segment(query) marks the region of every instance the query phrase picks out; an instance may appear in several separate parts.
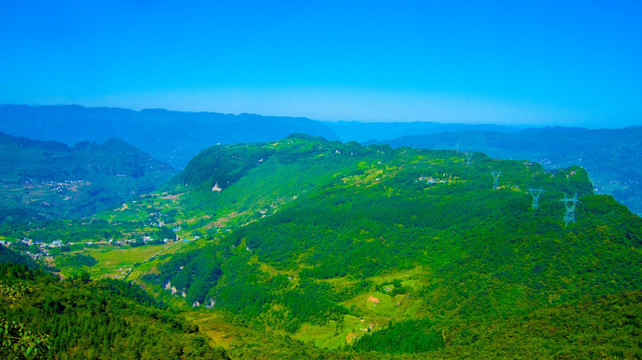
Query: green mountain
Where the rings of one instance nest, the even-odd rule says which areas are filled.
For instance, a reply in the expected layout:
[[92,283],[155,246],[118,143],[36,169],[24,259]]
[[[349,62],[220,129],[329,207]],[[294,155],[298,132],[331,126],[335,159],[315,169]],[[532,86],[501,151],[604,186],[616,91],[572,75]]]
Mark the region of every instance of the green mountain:
[[[194,158],[176,180],[174,192],[186,214],[192,213],[191,228],[205,237],[172,256],[158,261],[152,272],[142,278],[146,283],[184,295],[187,305],[231,312],[237,319],[325,347],[354,346],[354,350],[398,353],[436,351],[435,356],[452,354],[452,348],[493,350],[495,338],[488,338],[487,329],[499,341],[509,341],[508,328],[529,318],[539,327],[551,320],[559,327],[573,327],[573,316],[582,317],[581,309],[588,307],[599,313],[611,300],[639,310],[639,298],[625,292],[641,290],[642,220],[608,196],[595,195],[586,172],[577,166],[550,172],[537,163],[493,159],[475,152],[469,165],[464,153],[329,142],[303,136],[295,136],[273,143],[210,147]],[[579,357],[594,355],[587,342],[571,343],[559,333],[553,347],[541,350],[542,357],[557,356],[560,351],[578,351]],[[562,200],[578,194],[573,223],[564,224],[570,215]],[[542,335],[518,331],[527,345],[536,347]],[[628,344],[606,342],[610,352],[630,354]],[[537,209],[533,209],[530,188],[544,188]],[[596,329],[583,336],[609,338],[603,329]],[[502,171],[494,189],[492,171]],[[527,355],[526,349],[513,342],[515,350]],[[387,350],[383,344],[397,343],[396,348]],[[633,341],[632,334],[624,335],[623,341]],[[640,321],[632,325],[638,332]]]
[[[203,151],[162,191],[139,198],[118,209],[97,214],[91,222],[54,221],[4,235],[9,240],[72,228],[75,244],[51,260],[58,266],[76,266],[93,274],[104,274],[110,264],[131,256],[131,269],[121,264],[117,274],[140,285],[199,329],[213,347],[223,347],[227,356],[240,359],[279,359],[572,358],[632,358],[641,357],[642,307],[642,219],[609,196],[595,195],[586,171],[576,166],[552,171],[530,161],[497,160],[480,153],[427,150],[331,141],[305,135],[296,135],[274,142],[214,146]],[[166,245],[77,245],[86,240],[141,236],[145,231],[162,232],[170,227],[179,241]],[[34,319],[19,322],[37,333],[59,334],[51,329],[37,330]],[[530,189],[543,189],[536,207]]]
[[551,169],[575,165],[586,168],[597,193],[610,194],[637,214],[642,214],[642,172],[638,165],[642,159],[642,127],[631,127],[623,129],[544,128],[538,129],[529,129],[508,133],[485,131],[452,131],[439,134],[410,135],[384,141],[394,147],[410,147],[430,149],[459,149],[463,151],[479,151],[494,157],[505,159],[526,159],[540,163],[547,169]]
[[586,168],[598,194],[609,194],[638,214],[642,214],[642,175],[636,165],[639,161],[642,147],[640,129],[635,127],[609,130],[558,127],[535,129],[524,129],[487,124],[446,124],[431,122],[386,122],[368,123],[352,121],[323,122],[304,118],[279,117],[244,114],[237,115],[202,112],[182,112],[153,109],[138,111],[116,108],[87,108],[75,105],[34,107],[21,105],[0,105],[0,130],[12,135],[42,140],[55,140],[71,145],[81,141],[103,142],[111,138],[122,139],[177,169],[183,169],[190,160],[202,150],[217,143],[226,144],[275,141],[293,133],[306,133],[332,140],[355,141],[370,143],[387,143],[395,147],[408,146],[431,149],[456,149],[483,152],[492,157],[506,159],[525,159],[542,164],[547,170],[575,165]]
[[210,347],[207,340],[196,327],[152,298],[139,287],[112,280],[89,281],[89,277],[61,280],[40,270],[30,270],[23,265],[5,264],[0,266],[0,323],[2,327],[0,353],[2,359],[153,359],[230,359],[223,349]]
[[119,205],[140,194],[150,192],[169,180],[173,173],[171,167],[154,159],[150,156],[121,140],[111,139],[99,145],[88,142],[81,142],[72,147],[56,142],[47,142],[15,137],[0,132],[0,161],[3,165],[0,169],[0,195],[3,199],[0,208],[0,221],[26,220],[88,216],[102,210]]

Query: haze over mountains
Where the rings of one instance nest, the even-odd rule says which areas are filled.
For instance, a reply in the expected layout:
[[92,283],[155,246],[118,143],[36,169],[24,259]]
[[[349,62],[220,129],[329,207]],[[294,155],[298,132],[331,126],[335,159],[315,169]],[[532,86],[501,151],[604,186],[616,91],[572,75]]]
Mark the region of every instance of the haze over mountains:
[[389,143],[393,146],[409,146],[421,148],[485,152],[492,157],[514,159],[525,159],[542,163],[548,169],[577,165],[587,168],[598,193],[611,194],[638,214],[642,213],[642,174],[636,165],[642,156],[642,137],[640,128],[593,130],[577,128],[562,128],[524,129],[494,125],[443,124],[431,122],[399,123],[326,122],[301,118],[279,117],[245,114],[235,115],[215,113],[174,112],[160,109],[136,111],[114,108],[85,108],[77,105],[35,107],[19,105],[0,105],[0,130],[12,135],[42,140],[56,140],[72,145],[80,141],[102,142],[110,138],[121,138],[178,170],[186,166],[189,160],[200,151],[211,145],[277,140],[293,133],[304,133],[330,140]]
[[0,1],[0,360],[467,360],[538,359],[642,360],[642,20],[642,1],[201,1],[32,1]]
[[103,142],[110,138],[122,139],[177,169],[183,168],[192,157],[205,148],[218,143],[231,143],[275,140],[296,133],[308,133],[330,139],[337,139],[336,135],[323,123],[303,118],[269,117],[250,114],[235,115],[215,113],[178,112],[159,109],[153,109],[138,111],[116,108],[85,108],[77,105],[32,107],[26,106],[2,105],[0,109],[0,130],[15,136],[22,136],[40,140],[55,140],[71,145],[81,141]]
[[0,195],[2,199],[0,206],[0,222],[8,221],[89,216],[99,211],[117,206],[140,195],[154,190],[159,186],[167,182],[175,172],[169,165],[154,159],[133,146],[119,139],[109,139],[100,144],[89,142],[80,142],[72,147],[57,141],[39,141],[21,137],[17,138],[0,132]]

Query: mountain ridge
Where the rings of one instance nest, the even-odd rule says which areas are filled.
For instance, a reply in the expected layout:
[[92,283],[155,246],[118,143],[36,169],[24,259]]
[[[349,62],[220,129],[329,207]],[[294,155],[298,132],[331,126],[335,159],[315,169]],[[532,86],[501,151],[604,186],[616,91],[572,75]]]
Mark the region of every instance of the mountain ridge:
[[[539,164],[521,161],[497,160],[476,152],[469,166],[463,153],[373,146],[293,138],[273,143],[216,146],[203,151],[186,168],[175,190],[206,215],[201,225],[217,223],[233,214],[228,223],[199,232],[205,238],[154,264],[154,271],[140,278],[149,286],[160,288],[174,287],[190,306],[212,306],[216,311],[232,312],[237,319],[304,339],[310,326],[324,336],[316,339],[316,345],[344,343],[347,335],[360,339],[366,335],[358,332],[362,318],[378,329],[386,328],[387,321],[402,322],[415,318],[430,321],[429,332],[441,333],[446,323],[457,336],[450,341],[464,342],[464,324],[478,318],[492,321],[575,302],[637,289],[640,285],[635,273],[642,255],[641,219],[606,195],[595,195],[585,170],[575,166],[549,173]],[[577,194],[579,201],[573,222],[565,226],[563,198]],[[538,209],[533,209],[528,186],[545,187]],[[493,171],[502,170],[498,188],[493,190]],[[432,350],[438,354],[445,343],[438,342]],[[211,186],[218,183],[222,191],[212,191]],[[306,176],[316,171],[313,183]]]
[[597,129],[544,127],[546,128],[528,129],[509,134],[474,131],[462,131],[423,135],[411,135],[395,139],[373,142],[371,143],[385,143],[395,147],[411,146],[415,148],[440,149],[458,149],[464,151],[481,151],[494,157],[510,159],[525,159],[541,163],[548,169],[578,165],[584,167],[589,173],[598,193],[611,194],[638,214],[642,213],[642,173],[635,164],[642,160],[642,130],[639,126],[622,129]]
[[[83,220],[56,220],[21,229],[3,228],[12,248],[35,251],[37,241],[65,241],[58,247],[48,247],[53,261],[68,279],[88,279],[83,270],[94,276],[123,278],[138,284],[204,330],[212,347],[224,346],[227,354],[237,358],[417,359],[422,358],[489,358],[537,355],[547,358],[572,354],[581,357],[633,357],[640,352],[634,345],[642,325],[635,316],[641,306],[642,220],[610,196],[595,194],[586,170],[576,166],[549,171],[536,162],[494,159],[482,153],[419,149],[330,141],[308,135],[293,135],[276,141],[213,146],[202,151],[163,189]],[[536,207],[529,188],[544,188]],[[576,198],[572,212],[560,199]],[[502,171],[495,184],[493,174]]]
[[[121,138],[179,170],[185,167],[189,161],[202,150],[215,144],[246,143],[266,141],[277,141],[293,133],[308,133],[332,140],[355,141],[370,143],[398,143],[394,146],[413,146],[433,148],[437,142],[442,149],[453,149],[481,151],[500,158],[521,158],[543,163],[547,168],[564,167],[577,164],[588,169],[591,177],[596,183],[598,192],[612,195],[638,213],[642,215],[642,183],[639,172],[622,158],[625,154],[614,154],[621,147],[618,141],[610,141],[608,149],[597,139],[595,149],[587,152],[583,147],[582,136],[606,132],[627,139],[628,133],[637,133],[640,128],[634,126],[623,129],[593,129],[562,127],[528,128],[485,124],[445,124],[433,122],[382,122],[368,123],[352,121],[342,121],[332,122],[290,117],[273,117],[242,113],[237,115],[203,112],[184,112],[161,109],[146,109],[138,111],[119,108],[87,108],[77,105],[32,107],[25,105],[0,105],[0,130],[16,136],[25,136],[45,140],[57,140],[72,145],[80,141],[104,141],[111,137]],[[555,138],[556,144],[550,145],[546,151],[529,151],[501,150],[502,143],[519,145],[521,141],[511,141],[511,137],[530,142],[529,134],[535,136],[546,132]],[[465,134],[471,131],[481,131],[485,134],[502,134],[503,138],[495,148],[486,148],[469,136],[460,137],[460,142],[444,143],[438,134],[446,138],[454,133]],[[407,138],[404,144],[395,139],[405,136],[433,136],[437,141],[422,144]],[[640,148],[629,138],[626,142],[633,152],[629,157],[629,162],[637,162]],[[564,142],[577,145],[560,154]],[[584,153],[589,154],[596,159],[587,159]],[[609,166],[612,156],[616,165]],[[583,165],[587,160],[593,164]]]
[[304,132],[332,139],[337,137],[327,126],[319,122],[305,118],[298,118],[241,114],[237,115],[208,112],[191,112],[171,111],[163,109],[146,109],[138,111],[120,108],[88,108],[77,105],[51,106],[34,107],[25,105],[0,105],[0,130],[16,136],[25,136],[41,140],[57,140],[69,145],[82,141],[102,142],[112,137],[121,138],[148,153],[154,157],[179,169],[185,166],[190,159],[203,149],[218,143],[231,143],[276,140],[297,132]]
[[51,141],[40,141],[22,137],[16,137],[0,132],[0,156],[3,166],[0,170],[0,190],[4,199],[2,204],[3,212],[2,220],[17,217],[26,219],[35,217],[54,218],[86,216],[122,203],[128,200],[135,194],[140,194],[152,191],[170,179],[174,172],[170,166],[156,160],[125,141],[111,138],[100,144],[86,141],[77,143],[71,147],[59,142]]

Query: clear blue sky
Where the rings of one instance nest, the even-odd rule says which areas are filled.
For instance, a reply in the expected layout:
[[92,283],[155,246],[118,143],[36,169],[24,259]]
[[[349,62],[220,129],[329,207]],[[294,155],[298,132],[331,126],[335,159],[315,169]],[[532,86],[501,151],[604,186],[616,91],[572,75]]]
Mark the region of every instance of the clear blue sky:
[[312,1],[157,1],[153,0],[77,1],[22,1],[0,0],[0,103],[41,105],[77,103],[88,106],[113,106],[138,109],[156,107],[178,110],[301,116],[324,120],[399,121],[423,121],[616,127],[642,123],[642,1]]

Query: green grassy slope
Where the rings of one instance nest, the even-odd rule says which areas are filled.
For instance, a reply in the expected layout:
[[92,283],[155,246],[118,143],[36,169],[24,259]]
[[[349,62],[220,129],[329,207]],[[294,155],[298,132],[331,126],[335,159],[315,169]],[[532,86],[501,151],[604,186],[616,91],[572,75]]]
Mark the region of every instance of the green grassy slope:
[[[569,321],[564,304],[595,303],[600,296],[612,296],[640,289],[642,221],[608,196],[594,196],[585,171],[576,167],[550,172],[531,162],[494,160],[476,152],[469,167],[460,153],[337,143],[302,137],[291,137],[274,144],[256,144],[214,147],[203,152],[191,162],[172,191],[180,196],[185,214],[198,214],[205,239],[160,262],[143,280],[159,289],[173,287],[184,296],[188,305],[232,312],[235,317],[277,334],[288,335],[323,347],[340,348],[394,322],[418,320],[441,324],[436,333],[448,328],[449,324],[465,324],[477,321],[487,324],[506,324],[530,313],[552,312]],[[565,226],[563,197],[576,194],[580,200],[575,211],[577,222]],[[544,187],[539,209],[532,210],[528,187]],[[435,348],[465,341],[466,335],[460,331],[444,342],[435,341]],[[497,190],[490,172],[502,170]],[[484,346],[492,349],[492,340],[483,339]],[[211,191],[216,184],[222,191]],[[564,336],[555,341],[566,343]]]
[[[297,134],[277,142],[216,146],[204,151],[162,192],[151,194],[86,220],[60,220],[1,228],[4,239],[60,239],[76,243],[67,249],[57,248],[52,260],[68,278],[83,269],[100,278],[131,272],[129,278],[184,315],[187,323],[198,325],[211,346],[225,348],[228,356],[241,359],[300,358],[355,359],[492,358],[633,358],[640,355],[640,312],[642,220],[608,196],[594,195],[585,170],[575,167],[548,172],[534,162],[496,160],[476,152],[468,165],[464,153],[345,144]],[[117,246],[107,240],[138,239],[146,235],[158,240],[170,234],[183,241],[152,245],[133,244]],[[565,225],[563,197],[578,195],[575,222]],[[149,313],[128,306],[120,315],[144,322]],[[537,209],[533,209],[529,187],[544,188]],[[501,171],[497,188],[493,188],[492,171]]]

